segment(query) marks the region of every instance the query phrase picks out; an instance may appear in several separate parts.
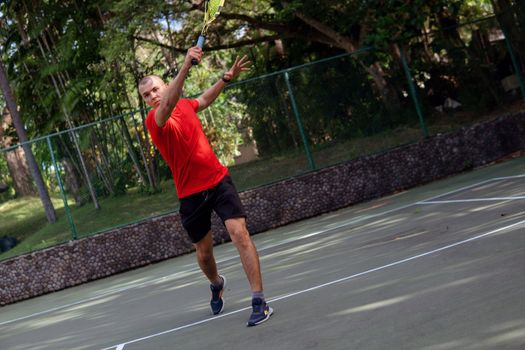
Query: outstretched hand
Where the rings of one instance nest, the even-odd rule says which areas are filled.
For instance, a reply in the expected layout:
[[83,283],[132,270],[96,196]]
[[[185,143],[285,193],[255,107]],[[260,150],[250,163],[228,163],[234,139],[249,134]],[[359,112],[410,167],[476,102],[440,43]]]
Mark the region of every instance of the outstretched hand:
[[233,65],[229,70],[224,73],[224,78],[228,80],[232,80],[239,76],[240,72],[246,71],[250,69],[251,61],[248,60],[246,55],[245,55],[241,58],[240,59],[238,55]]

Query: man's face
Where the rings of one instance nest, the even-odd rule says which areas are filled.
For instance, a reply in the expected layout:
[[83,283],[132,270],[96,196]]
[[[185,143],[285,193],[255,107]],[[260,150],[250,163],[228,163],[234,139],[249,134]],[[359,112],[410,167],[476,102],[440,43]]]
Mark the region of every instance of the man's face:
[[166,88],[166,84],[158,77],[154,76],[147,77],[143,83],[139,85],[139,92],[142,97],[147,104],[153,108],[157,108],[160,104],[160,100]]

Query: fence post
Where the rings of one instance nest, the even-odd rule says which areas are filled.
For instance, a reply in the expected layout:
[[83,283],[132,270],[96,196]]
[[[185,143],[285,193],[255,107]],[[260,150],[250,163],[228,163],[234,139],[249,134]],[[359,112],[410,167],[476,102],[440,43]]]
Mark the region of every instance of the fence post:
[[316,168],[314,160],[312,156],[310,146],[305,134],[302,122],[302,119],[299,112],[293,92],[289,77],[288,71],[284,72],[286,84],[288,89],[290,99],[293,111],[297,122],[301,137],[305,150],[309,163],[311,170],[315,170]]
[[427,138],[428,136],[428,131],[422,111],[421,104],[418,97],[413,79],[405,57],[404,50],[400,47],[400,56],[403,69],[405,73],[406,78],[408,82],[410,91],[410,95],[411,95],[418,115],[421,128],[423,132],[424,137]]
[[61,178],[58,165],[55,158],[54,152],[51,141],[49,136],[46,138],[49,150],[57,179],[60,188],[63,201],[70,228],[72,235],[73,240],[77,240],[77,232],[76,227],[71,214],[68,204],[67,198]]
[[506,31],[503,26],[501,26],[505,39],[506,46],[512,61],[513,67],[520,86],[520,88],[523,100],[525,101],[525,85],[523,77],[521,73],[520,65],[519,64],[515,56],[514,51],[512,48],[512,45],[510,41]]

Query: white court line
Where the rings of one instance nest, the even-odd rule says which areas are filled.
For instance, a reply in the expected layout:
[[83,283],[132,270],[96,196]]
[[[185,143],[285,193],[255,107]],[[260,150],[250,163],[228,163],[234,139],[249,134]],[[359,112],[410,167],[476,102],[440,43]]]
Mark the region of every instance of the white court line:
[[525,196],[517,196],[515,197],[503,197],[485,198],[465,199],[453,200],[423,201],[415,203],[418,205],[433,204],[443,204],[460,203],[477,202],[498,201],[503,201],[524,200]]
[[[154,279],[149,281],[145,281],[134,285],[113,290],[96,295],[92,297],[75,302],[45,310],[25,316],[2,322],[0,322],[0,326],[49,313],[55,311],[64,309],[84,303],[96,300],[113,294],[156,283],[164,279],[181,274],[196,272],[201,271],[196,267],[185,271],[181,271],[176,273]],[[261,247],[257,249],[259,252],[308,238],[352,225],[362,221],[389,214],[393,212],[399,211],[415,205],[417,203],[413,203],[385,211],[375,214],[360,217],[340,225],[335,226],[328,229],[316,231],[312,233],[288,239],[282,240],[277,243]],[[229,261],[238,259],[238,255],[234,255],[216,261],[217,265]],[[458,189],[459,191],[463,189]]]
[[[525,177],[525,174],[521,175],[509,176],[489,179],[435,196],[429,198],[420,202],[415,202],[375,214],[359,217],[343,224],[335,226],[329,229],[317,231],[309,234],[280,241],[280,242],[259,248],[258,249],[259,252],[293,242],[319,235],[337,229],[343,228],[363,221],[382,216],[414,206],[424,202],[465,190],[482,185],[489,182],[514,178]],[[64,309],[84,303],[103,298],[113,294],[122,292],[150,284],[156,283],[171,276],[175,276],[179,274],[190,273],[193,271],[198,271],[198,268],[192,268],[189,270],[183,271],[172,274],[126,287],[120,288],[99,294],[92,297],[80,300],[75,302],[52,308],[10,320],[0,322],[0,326],[38,316],[52,312]],[[233,255],[217,261],[217,263],[223,263],[231,260],[238,259],[238,255]]]
[[486,180],[470,185],[454,190],[437,195],[416,203],[415,204],[422,202],[428,201],[432,200],[452,194],[465,190],[473,188],[487,183],[504,179],[505,178],[493,178]]
[[[282,296],[273,298],[268,300],[268,303],[290,298],[297,295],[313,291],[324,287],[329,286],[356,278],[365,275],[392,267],[434,254],[461,245],[507,230],[520,226],[525,225],[525,220],[523,220],[513,224],[497,229],[454,243],[426,252],[371,269],[322,284],[306,289],[287,294]],[[234,311],[209,318],[182,326],[129,341],[116,345],[102,349],[103,350],[108,350],[112,349],[121,350],[127,345],[170,333],[212,321],[250,309],[250,307],[245,307]]]
[[506,180],[508,179],[521,178],[525,177],[525,173],[521,175],[517,175],[493,178],[486,180],[470,185],[454,190],[432,197],[416,203],[414,204],[419,204],[423,202],[427,202],[442,197],[459,192],[465,190],[485,184],[491,182]]
[[525,174],[520,174],[522,175],[517,175],[501,177],[493,178],[493,179],[497,180],[501,180],[517,178],[524,178],[525,176]]
[[[381,212],[376,214],[361,216],[339,225],[337,225],[328,229],[316,231],[312,233],[279,241],[278,243],[268,245],[257,249],[258,251],[262,251],[300,240],[326,233],[331,231],[349,226],[363,221],[382,216],[408,208],[412,206],[428,203],[434,199],[452,194],[495,181],[499,181],[508,179],[525,177],[525,174],[519,175],[493,178],[486,180],[441,194],[436,196],[431,197],[422,201],[412,203]],[[238,259],[237,255],[229,257],[222,260],[218,260],[217,263],[225,262],[234,259]],[[439,201],[435,202],[439,204]]]
[[[122,292],[147,285],[156,283],[168,278],[183,274],[187,274],[201,271],[198,267],[190,268],[190,269],[154,279],[149,281],[145,281],[134,285],[117,289],[111,290],[107,292],[96,295],[92,297],[75,302],[34,313],[29,315],[6,321],[0,322],[0,326],[49,313],[92,301],[106,297],[113,294]],[[257,248],[258,252],[264,251],[269,249],[315,236],[352,225],[356,223],[401,210],[415,205],[417,203],[413,203],[406,205],[368,216],[363,216],[340,225],[335,226],[328,229],[316,231],[312,233],[288,239],[282,240],[277,243]],[[217,260],[216,264],[221,264],[229,261],[239,259],[237,254]]]

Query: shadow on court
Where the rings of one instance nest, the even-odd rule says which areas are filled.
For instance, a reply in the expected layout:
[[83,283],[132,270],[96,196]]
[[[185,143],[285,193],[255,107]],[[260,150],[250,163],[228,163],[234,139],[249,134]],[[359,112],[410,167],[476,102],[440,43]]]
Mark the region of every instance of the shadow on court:
[[327,214],[254,236],[260,254],[266,295],[276,313],[267,323],[248,329],[245,324],[250,312],[250,291],[235,248],[230,243],[216,247],[219,270],[228,280],[225,312],[212,318],[209,311],[209,287],[191,254],[116,276],[1,308],[0,318],[0,350],[39,349],[267,349],[525,349],[525,343],[525,210],[525,163],[525,157],[444,180],[391,196]]

